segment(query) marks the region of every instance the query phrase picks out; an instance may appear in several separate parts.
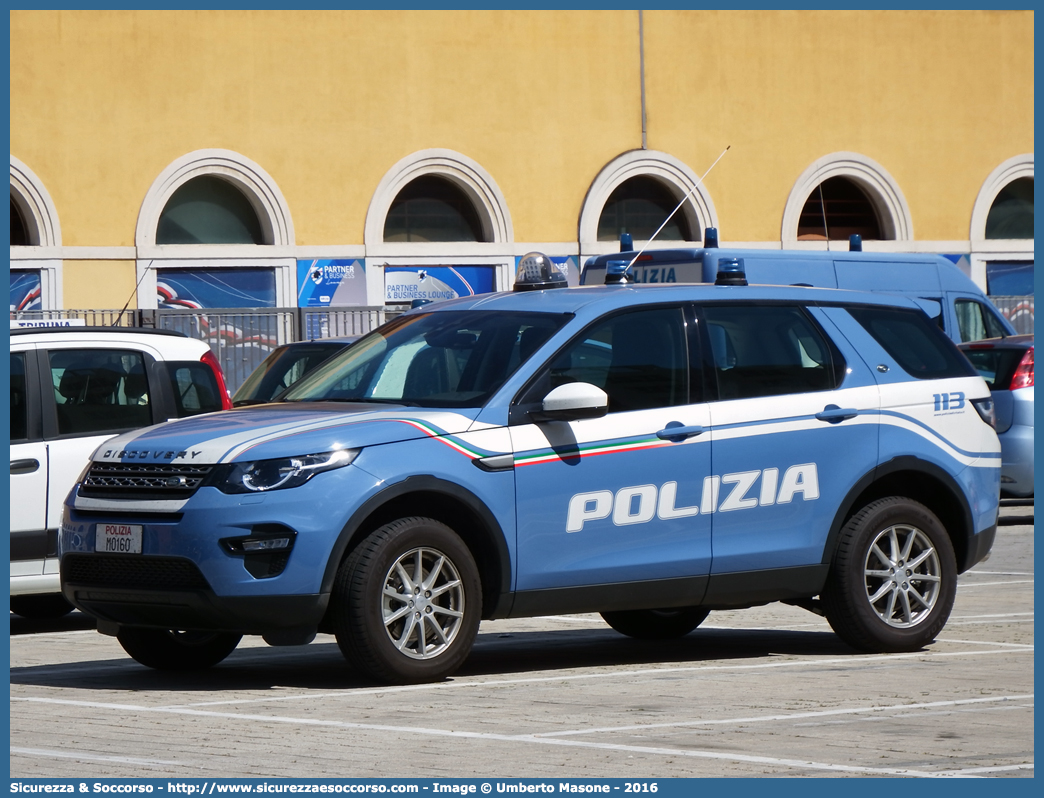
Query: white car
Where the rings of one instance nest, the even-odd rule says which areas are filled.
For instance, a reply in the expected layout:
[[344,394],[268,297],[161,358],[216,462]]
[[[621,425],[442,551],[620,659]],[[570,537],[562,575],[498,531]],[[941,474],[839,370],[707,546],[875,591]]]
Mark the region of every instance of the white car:
[[63,502],[96,448],[115,434],[178,418],[232,407],[219,363],[205,343],[171,331],[67,326],[11,329],[10,352],[10,497],[11,611],[28,618],[60,617],[74,609],[61,595],[57,554],[57,537]]

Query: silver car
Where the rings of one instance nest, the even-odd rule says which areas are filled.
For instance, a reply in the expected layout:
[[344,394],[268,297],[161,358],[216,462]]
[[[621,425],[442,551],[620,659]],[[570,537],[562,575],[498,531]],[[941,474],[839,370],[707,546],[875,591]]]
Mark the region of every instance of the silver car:
[[1001,488],[1002,496],[1027,497],[1033,496],[1034,423],[1034,335],[1025,334],[965,343],[959,346],[990,386],[995,405],[997,432],[1002,445],[1002,465]]

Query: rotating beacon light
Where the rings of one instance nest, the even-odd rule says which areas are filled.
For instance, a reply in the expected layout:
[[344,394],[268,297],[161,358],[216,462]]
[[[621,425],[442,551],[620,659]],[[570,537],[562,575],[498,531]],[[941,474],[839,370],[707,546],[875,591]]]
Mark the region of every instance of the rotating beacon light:
[[568,285],[566,277],[552,261],[549,257],[539,252],[530,252],[520,259],[513,288],[515,292],[559,288],[564,288]]
[[718,260],[715,285],[723,285],[744,286],[748,285],[746,277],[743,259],[739,258],[722,258]]

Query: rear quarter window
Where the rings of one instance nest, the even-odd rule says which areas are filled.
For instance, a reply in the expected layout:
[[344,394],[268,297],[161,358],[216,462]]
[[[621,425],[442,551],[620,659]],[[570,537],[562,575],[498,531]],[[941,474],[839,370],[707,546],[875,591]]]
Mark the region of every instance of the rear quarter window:
[[940,379],[956,377],[975,376],[977,372],[949,338],[922,313],[911,309],[884,307],[849,307],[848,312],[882,347],[906,373],[917,379]]

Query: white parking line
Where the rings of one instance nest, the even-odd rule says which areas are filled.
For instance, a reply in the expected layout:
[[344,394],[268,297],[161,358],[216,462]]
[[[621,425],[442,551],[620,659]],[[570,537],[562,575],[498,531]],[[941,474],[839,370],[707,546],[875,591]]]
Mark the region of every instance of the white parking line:
[[1034,623],[1034,619],[1028,619],[994,620],[972,621],[947,621],[947,627],[956,626],[989,625],[995,626],[1000,625]]
[[1010,580],[991,582],[958,582],[957,589],[959,590],[963,588],[974,588],[986,586],[1001,586],[1025,584],[1033,584],[1034,579],[1026,580]]
[[645,730],[661,728],[683,728],[739,724],[750,725],[759,723],[802,720],[808,719],[880,713],[892,713],[902,710],[949,708],[968,705],[990,704],[1014,701],[1033,700],[1034,694],[1017,695],[907,704],[898,704],[886,706],[871,706],[732,718],[673,722],[567,730],[535,734],[535,737],[577,736],[591,734]]
[[941,772],[936,775],[943,776],[952,776],[957,777],[981,774],[986,773],[995,773],[1022,770],[1034,770],[1034,763],[1025,763],[1025,764],[991,767],[972,768],[961,770],[956,770]]
[[992,641],[980,641],[960,639],[950,638],[937,638],[937,642],[961,644],[998,646],[1004,646],[1018,649],[1033,648],[1032,644],[1009,643]]
[[556,746],[625,752],[650,755],[699,758],[793,769],[860,774],[931,778],[954,776],[951,772],[942,773],[904,768],[884,768],[750,755],[726,752],[603,743],[525,735],[515,735],[457,731],[409,726],[392,726],[310,718],[264,715],[253,715],[182,708],[123,705],[53,699],[26,699],[22,700],[118,711],[122,713],[132,712],[188,715],[234,721],[249,721],[270,724],[276,723],[301,726],[389,732],[408,735],[412,738],[427,736]]
[[23,748],[11,746],[9,751],[12,755],[16,754],[49,758],[63,758],[84,761],[96,761],[122,764],[139,765],[185,765],[186,762],[158,760],[116,756],[112,756],[64,750],[52,750]]

